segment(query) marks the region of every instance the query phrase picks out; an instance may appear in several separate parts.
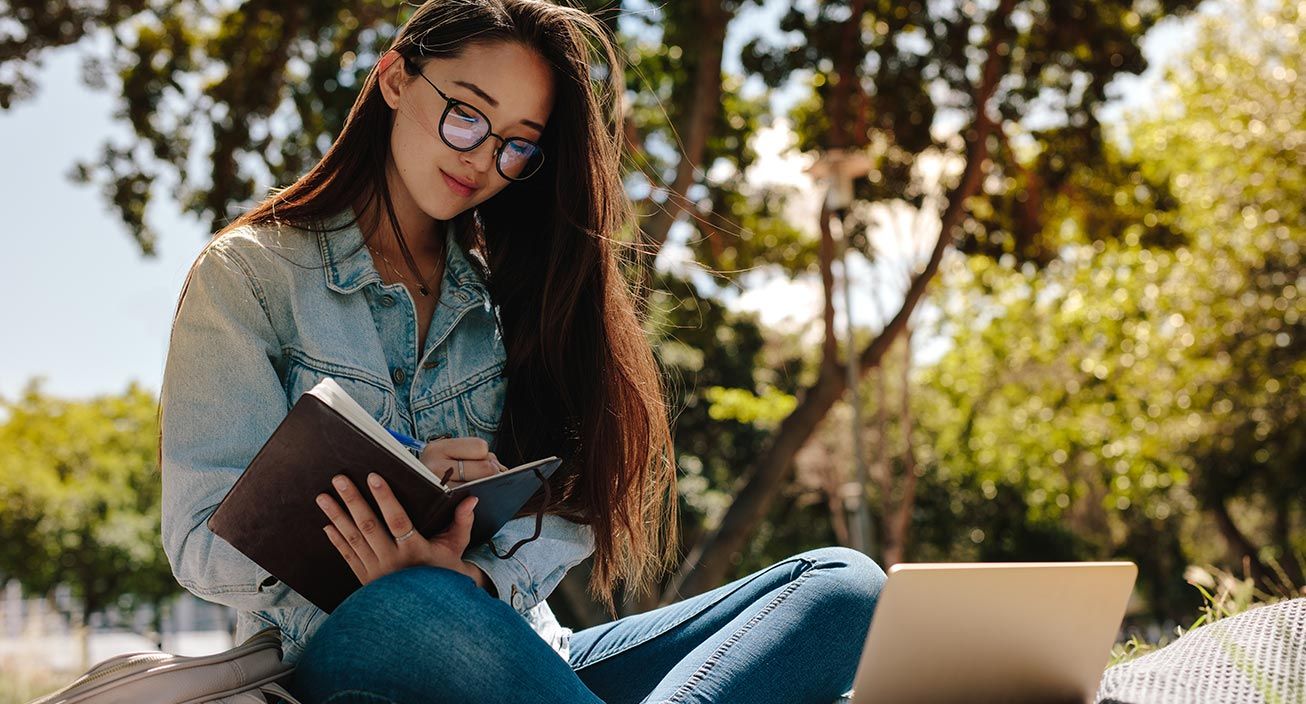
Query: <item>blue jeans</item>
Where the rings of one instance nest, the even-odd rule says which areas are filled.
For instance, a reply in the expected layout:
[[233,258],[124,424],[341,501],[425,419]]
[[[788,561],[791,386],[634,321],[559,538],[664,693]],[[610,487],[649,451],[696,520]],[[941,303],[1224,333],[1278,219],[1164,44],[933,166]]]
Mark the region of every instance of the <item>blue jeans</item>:
[[564,661],[512,608],[475,586],[470,577],[435,567],[410,567],[367,584],[347,598],[322,624],[304,649],[289,690],[307,704],[322,702],[514,702],[639,703],[768,702],[829,704],[850,688],[872,614],[886,576],[871,558],[847,548],[831,547],[803,552],[724,586],[680,602],[576,632],[570,640],[570,661]]

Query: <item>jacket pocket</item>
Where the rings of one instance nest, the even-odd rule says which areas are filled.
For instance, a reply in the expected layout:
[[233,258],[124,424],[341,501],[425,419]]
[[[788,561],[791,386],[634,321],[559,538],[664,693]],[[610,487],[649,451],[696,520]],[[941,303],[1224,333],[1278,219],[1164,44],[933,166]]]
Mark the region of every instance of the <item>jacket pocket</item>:
[[396,396],[388,381],[369,371],[348,365],[322,360],[295,349],[286,351],[286,367],[285,388],[289,402],[293,405],[302,394],[310,390],[325,377],[331,377],[366,411],[383,426],[390,427],[396,412]]
[[499,427],[503,410],[507,387],[507,379],[502,376],[502,364],[483,380],[476,383],[461,393],[458,398],[459,404],[468,422],[470,430],[491,437]]

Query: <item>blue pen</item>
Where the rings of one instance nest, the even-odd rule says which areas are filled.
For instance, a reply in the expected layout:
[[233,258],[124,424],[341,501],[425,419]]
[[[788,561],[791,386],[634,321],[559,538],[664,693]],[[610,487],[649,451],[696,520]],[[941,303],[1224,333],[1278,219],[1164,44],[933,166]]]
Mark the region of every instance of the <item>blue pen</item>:
[[393,430],[386,429],[392,436],[402,444],[420,454],[426,444],[406,435]]

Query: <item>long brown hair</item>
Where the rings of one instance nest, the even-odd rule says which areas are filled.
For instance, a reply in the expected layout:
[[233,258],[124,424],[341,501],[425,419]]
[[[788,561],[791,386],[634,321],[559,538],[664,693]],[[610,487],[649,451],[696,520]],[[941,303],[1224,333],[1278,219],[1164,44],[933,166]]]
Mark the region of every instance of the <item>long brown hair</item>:
[[[539,172],[526,181],[512,183],[489,200],[456,216],[458,244],[485,257],[485,267],[469,256],[484,277],[503,326],[508,388],[495,450],[507,466],[556,453],[565,460],[551,481],[554,498],[547,511],[592,526],[596,538],[589,593],[614,613],[612,593],[618,581],[636,596],[651,587],[658,573],[676,560],[677,522],[674,454],[660,374],[618,261],[618,236],[633,218],[620,178],[622,66],[604,24],[581,10],[540,0],[431,0],[421,5],[401,28],[393,44],[412,79],[424,58],[457,57],[472,43],[516,42],[537,52],[554,71],[554,107],[539,143],[547,156]],[[223,228],[218,236],[241,226],[285,223],[307,231],[323,232],[321,223],[357,202],[368,204],[358,216],[370,233],[384,213],[396,233],[400,230],[385,177],[393,115],[379,88],[379,70],[375,67],[366,79],[338,137],[316,165],[292,185],[273,194]],[[600,92],[590,73],[594,51],[604,74]],[[611,109],[605,115],[603,93]]]

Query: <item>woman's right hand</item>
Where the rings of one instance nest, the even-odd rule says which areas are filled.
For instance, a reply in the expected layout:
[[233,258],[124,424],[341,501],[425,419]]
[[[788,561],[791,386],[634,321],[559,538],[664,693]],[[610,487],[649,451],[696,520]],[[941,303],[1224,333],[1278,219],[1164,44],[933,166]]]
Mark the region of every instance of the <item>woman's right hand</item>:
[[[489,445],[484,439],[473,437],[453,437],[434,440],[427,443],[421,453],[420,460],[437,476],[443,479],[452,468],[452,473],[447,484],[453,486],[508,470],[497,459],[494,453],[489,451]],[[463,474],[460,479],[458,468],[459,459],[462,461]]]
[[360,491],[344,474],[333,477],[332,483],[346,507],[342,509],[330,495],[323,493],[317,497],[318,504],[331,522],[323,528],[328,538],[350,567],[362,585],[408,566],[427,565],[449,569],[464,574],[483,587],[487,583],[476,566],[461,559],[469,543],[474,520],[473,509],[478,501],[477,497],[466,497],[455,507],[453,521],[444,531],[429,539],[418,533],[408,514],[383,478],[372,472],[368,476],[369,489],[382,513],[379,519]]

